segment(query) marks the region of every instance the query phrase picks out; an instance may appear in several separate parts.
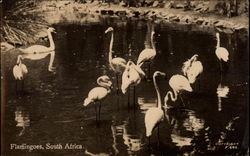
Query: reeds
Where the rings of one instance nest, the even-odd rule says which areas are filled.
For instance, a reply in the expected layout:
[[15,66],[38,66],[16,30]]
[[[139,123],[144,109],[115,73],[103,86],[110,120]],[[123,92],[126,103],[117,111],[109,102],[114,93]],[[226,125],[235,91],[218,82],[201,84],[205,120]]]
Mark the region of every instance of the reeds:
[[31,43],[35,42],[38,38],[37,33],[44,29],[47,25],[47,24],[43,19],[43,17],[40,10],[39,10],[37,6],[38,2],[37,0],[26,0],[20,1],[14,0],[13,3],[3,3],[3,12],[0,31],[1,31],[1,42],[2,42],[6,41],[16,45],[22,45]]

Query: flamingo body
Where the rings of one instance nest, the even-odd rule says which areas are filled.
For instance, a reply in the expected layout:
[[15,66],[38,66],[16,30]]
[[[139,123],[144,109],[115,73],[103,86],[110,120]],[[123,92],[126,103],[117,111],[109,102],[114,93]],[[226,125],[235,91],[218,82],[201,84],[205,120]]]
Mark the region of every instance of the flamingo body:
[[14,66],[13,69],[13,74],[15,79],[18,80],[23,80],[25,74],[29,73],[28,72],[26,65],[25,65],[21,63],[19,63],[19,64]]
[[163,110],[160,108],[151,108],[146,112],[145,119],[146,135],[148,137],[152,135],[152,132],[153,130],[157,125],[158,124],[163,120],[164,114]]
[[224,62],[228,62],[229,58],[229,53],[227,49],[223,47],[220,47],[216,48],[216,52],[215,50],[216,55],[219,60],[223,60]]
[[148,49],[144,49],[140,54],[137,61],[137,65],[140,65],[147,61],[153,60],[156,55],[156,51],[153,49],[152,49],[146,48]]
[[227,49],[223,47],[220,46],[220,34],[218,33],[216,33],[216,37],[217,41],[216,49],[215,53],[217,57],[221,62],[222,59],[225,63],[226,62],[229,60],[229,53]]
[[186,90],[187,91],[192,92],[192,89],[189,82],[187,78],[181,75],[177,74],[173,76],[172,76],[169,81],[169,84],[172,89],[177,92],[178,92],[182,90]]
[[164,73],[157,71],[156,71],[153,76],[153,80],[155,89],[157,94],[157,107],[153,108],[149,108],[146,112],[145,117],[145,121],[144,119],[146,130],[146,136],[149,137],[152,135],[152,132],[155,127],[159,125],[160,121],[163,119],[164,115],[164,113],[162,109],[162,106],[160,92],[156,82],[156,76],[163,75],[161,76],[165,76],[165,73]]
[[96,87],[92,89],[91,89],[89,93],[88,92],[88,97],[84,100],[84,104],[82,105],[86,106],[93,102],[99,101],[103,99],[107,96],[109,92],[106,88],[100,87]]
[[134,85],[136,86],[140,83],[143,76],[145,76],[145,74],[139,66],[135,65],[132,61],[128,61],[126,68],[123,73],[122,76],[122,82],[121,89],[123,93],[124,94],[125,94],[127,90],[130,85]]
[[100,87],[96,87],[90,90],[88,94],[88,96],[89,97],[85,98],[83,105],[86,106],[93,102],[99,101],[104,99],[111,91],[110,89],[112,85],[112,83],[109,77],[105,75],[100,77],[97,80],[97,84],[101,86]]
[[192,63],[192,65],[187,72],[187,77],[190,84],[193,84],[196,80],[196,79],[203,71],[203,66],[201,62],[199,61],[194,61],[196,62]]

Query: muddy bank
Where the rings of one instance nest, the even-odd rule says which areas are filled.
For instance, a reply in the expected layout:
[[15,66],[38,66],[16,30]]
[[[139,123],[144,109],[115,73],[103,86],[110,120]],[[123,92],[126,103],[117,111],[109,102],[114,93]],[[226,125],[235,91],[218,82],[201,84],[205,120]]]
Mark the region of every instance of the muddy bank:
[[88,2],[83,4],[76,2],[68,1],[52,2],[49,1],[41,3],[41,8],[46,15],[45,17],[46,21],[51,24],[66,23],[78,23],[82,24],[87,23],[98,23],[103,18],[107,17],[118,18],[122,20],[127,19],[133,19],[152,20],[158,23],[174,23],[174,25],[195,25],[195,27],[200,27],[201,31],[202,29],[206,30],[210,28],[216,28],[216,30],[227,33],[232,33],[235,31],[248,31],[248,17],[245,15],[238,16],[230,18],[223,16],[208,13],[206,14],[200,12],[194,11],[185,11],[185,9],[162,8],[154,7],[124,7],[119,4],[114,4],[100,3],[96,1],[92,3]]

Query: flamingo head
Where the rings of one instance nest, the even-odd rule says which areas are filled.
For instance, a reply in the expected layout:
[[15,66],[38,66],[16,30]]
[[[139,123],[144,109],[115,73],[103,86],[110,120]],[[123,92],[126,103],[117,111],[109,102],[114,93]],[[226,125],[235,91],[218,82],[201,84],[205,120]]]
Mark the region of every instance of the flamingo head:
[[194,62],[195,61],[196,61],[199,55],[197,54],[194,54],[192,57]]
[[216,36],[217,40],[220,36],[220,35],[217,31]]
[[91,103],[92,102],[93,102],[91,99],[87,98],[84,100],[83,106],[85,106],[85,107]]
[[100,77],[97,79],[97,84],[99,84],[99,85],[109,89],[112,89],[112,83],[111,79],[106,75],[104,75]]
[[49,27],[48,30],[48,32],[52,32],[56,33],[55,29],[53,27]]
[[166,76],[166,74],[162,72],[158,71],[156,71],[153,76],[153,77],[160,76]]
[[112,32],[114,29],[111,27],[109,27],[105,32],[105,34],[109,32]]

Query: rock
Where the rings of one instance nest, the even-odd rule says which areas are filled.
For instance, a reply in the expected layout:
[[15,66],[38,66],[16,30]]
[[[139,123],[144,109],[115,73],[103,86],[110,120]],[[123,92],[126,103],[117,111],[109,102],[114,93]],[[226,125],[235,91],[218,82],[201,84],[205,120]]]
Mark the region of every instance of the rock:
[[1,42],[1,52],[6,52],[10,50],[16,48],[10,44],[6,42]]
[[155,7],[157,7],[159,5],[159,1],[154,1],[152,6]]
[[176,4],[175,8],[177,9],[181,9],[185,8],[186,5],[183,3],[178,3],[180,4]]

